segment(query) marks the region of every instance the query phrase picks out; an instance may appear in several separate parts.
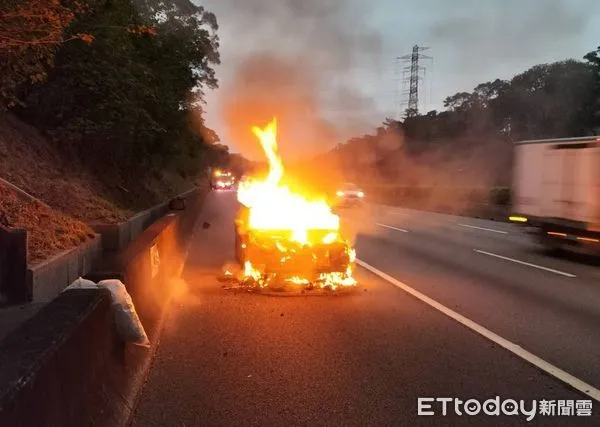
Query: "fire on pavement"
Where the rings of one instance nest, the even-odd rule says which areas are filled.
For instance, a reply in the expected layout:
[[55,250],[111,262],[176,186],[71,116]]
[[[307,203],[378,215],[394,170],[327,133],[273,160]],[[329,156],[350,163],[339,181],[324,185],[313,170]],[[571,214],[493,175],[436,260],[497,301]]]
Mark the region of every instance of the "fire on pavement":
[[355,250],[342,231],[340,217],[333,213],[325,199],[291,190],[285,183],[284,168],[277,149],[277,121],[275,117],[264,129],[256,126],[251,130],[259,140],[269,164],[269,172],[266,178],[249,177],[239,183],[237,198],[241,206],[235,222],[236,238],[236,258],[241,268],[236,275],[227,270],[226,277],[239,283],[241,287],[260,289],[269,288],[310,290],[314,289],[335,290],[354,287],[357,283],[353,276],[355,261]]

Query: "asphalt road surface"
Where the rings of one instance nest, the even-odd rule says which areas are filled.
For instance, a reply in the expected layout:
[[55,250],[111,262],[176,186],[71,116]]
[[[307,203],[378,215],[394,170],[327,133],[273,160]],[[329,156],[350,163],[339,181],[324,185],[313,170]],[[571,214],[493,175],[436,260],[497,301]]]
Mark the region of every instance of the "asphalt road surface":
[[[188,290],[174,301],[165,321],[158,350],[135,412],[133,426],[305,426],[526,425],[600,425],[600,280],[600,267],[586,260],[552,258],[542,253],[520,230],[508,224],[377,206],[346,210],[343,214],[345,227],[356,236],[359,289],[348,295],[321,297],[273,297],[226,290],[216,279],[233,256],[233,224],[235,192],[211,193],[201,216],[211,227],[197,229],[183,274]],[[455,401],[448,403],[446,415],[442,415],[442,403],[433,403],[434,416],[418,414],[418,398],[476,399],[481,403],[498,395],[500,403],[508,399],[523,400],[528,412],[537,400],[537,415],[528,423],[525,415],[467,415],[462,405],[456,415]],[[592,404],[592,416],[562,415],[541,415],[542,400],[552,401],[550,409],[569,414],[569,405]]]

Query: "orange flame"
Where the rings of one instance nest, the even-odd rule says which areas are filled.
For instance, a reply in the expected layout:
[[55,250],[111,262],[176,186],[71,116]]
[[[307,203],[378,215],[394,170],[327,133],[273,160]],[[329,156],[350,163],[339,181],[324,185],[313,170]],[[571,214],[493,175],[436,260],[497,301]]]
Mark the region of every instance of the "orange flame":
[[267,230],[289,230],[293,232],[292,239],[298,243],[311,244],[306,233],[310,230],[327,230],[333,232],[325,236],[329,243],[335,240],[340,226],[339,217],[331,212],[330,206],[323,200],[314,200],[310,201],[304,196],[292,193],[288,187],[282,184],[284,170],[281,159],[277,152],[277,122],[274,118],[264,129],[255,126],[252,130],[259,139],[270,165],[270,170],[267,178],[263,182],[251,180],[240,183],[238,190],[238,200],[250,209],[249,227],[254,229]]
[[[282,162],[277,150],[277,121],[275,118],[263,129],[254,125],[252,131],[259,140],[268,160],[270,169],[267,178],[263,180],[250,178],[241,182],[238,187],[238,201],[249,209],[248,228],[255,230],[291,231],[291,241],[304,245],[311,246],[318,243],[328,244],[344,241],[340,235],[340,218],[332,212],[330,207],[325,200],[311,199],[307,196],[293,192],[283,183],[284,171]],[[340,286],[352,286],[357,283],[352,276],[355,254],[354,249],[348,246],[350,264],[345,272],[321,273],[317,279],[324,285],[334,289]],[[261,273],[249,261],[245,261],[243,275],[260,282]],[[296,284],[309,284],[308,278],[296,277],[288,278],[288,282]],[[309,231],[319,230],[320,241],[311,241]],[[277,244],[277,248],[285,254],[286,249]],[[288,255],[284,255],[282,261],[283,263]]]

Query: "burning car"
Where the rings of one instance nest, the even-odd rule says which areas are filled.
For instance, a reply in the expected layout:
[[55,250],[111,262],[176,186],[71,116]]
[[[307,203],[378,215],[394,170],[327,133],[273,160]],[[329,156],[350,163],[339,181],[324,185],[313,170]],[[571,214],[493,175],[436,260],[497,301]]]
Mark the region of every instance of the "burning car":
[[276,118],[263,129],[254,126],[253,132],[257,136],[268,159],[270,168],[268,176],[261,180],[249,178],[239,183],[237,196],[240,206],[235,222],[235,247],[236,257],[241,266],[241,281],[254,287],[265,288],[275,284],[336,290],[341,287],[350,287],[357,284],[353,276],[355,252],[349,240],[345,238],[341,229],[340,218],[332,212],[325,200],[312,199],[307,195],[294,193],[284,183],[284,171],[281,160],[277,153]]

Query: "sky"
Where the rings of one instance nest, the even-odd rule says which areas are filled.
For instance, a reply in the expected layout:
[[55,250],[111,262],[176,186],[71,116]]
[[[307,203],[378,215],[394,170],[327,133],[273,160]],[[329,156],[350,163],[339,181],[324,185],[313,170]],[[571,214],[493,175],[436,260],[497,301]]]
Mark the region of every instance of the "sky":
[[272,116],[277,116],[280,129],[280,150],[285,157],[301,157],[327,150],[351,137],[371,132],[387,117],[394,117],[406,107],[405,85],[402,81],[404,63],[396,58],[410,53],[413,45],[428,47],[423,53],[433,59],[422,59],[419,110],[423,112],[443,108],[443,98],[461,91],[470,91],[478,84],[498,78],[508,79],[534,65],[571,58],[582,59],[583,55],[600,45],[600,0],[194,0],[218,16],[221,65],[216,67],[220,87],[206,95],[205,119],[231,149],[255,160],[263,154],[251,132],[252,125],[264,125]]

